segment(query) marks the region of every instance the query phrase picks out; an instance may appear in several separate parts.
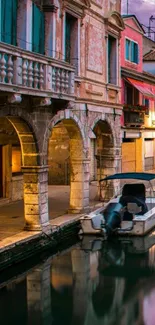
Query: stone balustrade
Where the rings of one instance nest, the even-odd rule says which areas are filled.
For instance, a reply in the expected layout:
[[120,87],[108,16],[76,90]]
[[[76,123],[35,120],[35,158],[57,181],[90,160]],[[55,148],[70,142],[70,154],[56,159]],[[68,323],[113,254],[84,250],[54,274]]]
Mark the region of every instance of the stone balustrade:
[[58,60],[32,52],[23,50],[23,49],[0,42],[0,86],[2,91],[13,92],[18,92],[22,94],[28,94],[37,96],[67,99],[73,97],[74,97],[74,78],[75,74],[74,69],[72,66],[65,62]]

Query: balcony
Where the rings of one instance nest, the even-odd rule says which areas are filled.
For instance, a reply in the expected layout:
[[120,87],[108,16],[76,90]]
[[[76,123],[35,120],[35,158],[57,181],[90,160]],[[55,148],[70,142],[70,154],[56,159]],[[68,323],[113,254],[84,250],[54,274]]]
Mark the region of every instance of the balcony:
[[136,128],[134,127],[140,128],[144,126],[145,120],[145,115],[147,108],[144,106],[136,105],[138,106],[130,105],[124,105],[123,109],[124,115],[124,126],[129,127]]
[[59,99],[68,100],[74,99],[74,83],[75,71],[73,67],[69,64],[65,62],[48,57],[32,52],[26,51],[20,48],[13,46],[0,42],[0,83],[1,91],[7,92],[11,92],[28,95],[53,98]]

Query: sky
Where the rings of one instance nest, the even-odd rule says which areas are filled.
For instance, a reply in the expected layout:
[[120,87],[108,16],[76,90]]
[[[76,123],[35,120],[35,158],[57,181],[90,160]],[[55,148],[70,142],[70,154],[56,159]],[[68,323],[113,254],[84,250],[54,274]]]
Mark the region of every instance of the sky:
[[[149,25],[149,19],[152,14],[154,17],[155,18],[155,0],[128,0],[129,6],[129,14],[135,14],[140,22],[141,23],[147,26]],[[122,0],[122,14],[126,14],[127,12],[127,0]],[[155,20],[151,23],[152,28],[153,26],[155,32]]]

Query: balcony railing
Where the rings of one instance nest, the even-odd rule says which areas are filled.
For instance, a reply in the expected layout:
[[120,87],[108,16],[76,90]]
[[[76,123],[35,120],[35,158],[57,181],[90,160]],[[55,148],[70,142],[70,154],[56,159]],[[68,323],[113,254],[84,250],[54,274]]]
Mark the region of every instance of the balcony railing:
[[146,112],[148,109],[149,108],[143,105],[136,105],[126,104],[123,106],[123,110],[125,111],[138,112],[142,112],[146,113]]
[[144,106],[133,106],[129,108],[130,107],[126,105],[123,107],[124,115],[124,126],[129,127],[140,127],[144,126],[145,120],[145,115],[146,107]]
[[56,98],[69,99],[74,97],[74,83],[75,71],[73,67],[69,64],[65,62],[48,57],[32,52],[26,51],[20,48],[3,43],[0,42],[0,83],[1,91],[10,92],[18,92],[22,94],[26,94],[44,97],[51,97]]

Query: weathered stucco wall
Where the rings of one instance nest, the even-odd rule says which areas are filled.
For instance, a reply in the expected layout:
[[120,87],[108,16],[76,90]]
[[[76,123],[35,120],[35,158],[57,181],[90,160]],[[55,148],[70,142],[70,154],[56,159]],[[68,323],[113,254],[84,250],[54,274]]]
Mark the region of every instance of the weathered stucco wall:
[[[143,70],[143,36],[142,32],[136,23],[133,18],[132,18],[125,19],[125,29],[122,31],[121,36],[121,66],[138,72],[142,72]],[[126,60],[125,55],[125,44],[126,38],[135,42],[138,43],[139,48],[138,52],[139,60],[138,64]]]

